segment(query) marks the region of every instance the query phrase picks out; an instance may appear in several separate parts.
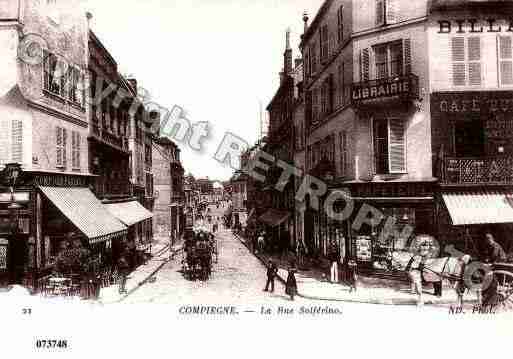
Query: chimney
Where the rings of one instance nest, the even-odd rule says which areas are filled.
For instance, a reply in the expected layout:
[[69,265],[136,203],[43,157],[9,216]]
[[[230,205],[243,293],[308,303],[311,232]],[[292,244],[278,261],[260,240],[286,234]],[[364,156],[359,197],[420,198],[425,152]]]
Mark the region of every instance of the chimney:
[[304,29],[304,33],[305,35],[308,29],[308,25],[309,17],[307,12],[305,11],[303,15]]
[[286,31],[286,47],[284,55],[284,72],[286,76],[291,74],[293,70],[292,66],[293,62],[292,57],[292,50],[290,44],[290,35],[291,31],[289,27]]
[[132,86],[134,90],[136,95],[137,95],[138,91],[137,90],[137,86],[138,84],[136,79],[134,78],[131,78],[127,79],[127,80],[131,86]]

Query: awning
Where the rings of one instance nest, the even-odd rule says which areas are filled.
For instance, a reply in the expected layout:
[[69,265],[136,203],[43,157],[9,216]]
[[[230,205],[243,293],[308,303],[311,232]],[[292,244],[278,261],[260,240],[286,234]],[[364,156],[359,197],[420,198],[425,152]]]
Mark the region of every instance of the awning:
[[262,215],[259,219],[260,221],[265,223],[271,226],[275,226],[279,225],[288,219],[290,215],[290,213],[286,211],[274,209],[270,209]]
[[104,241],[126,234],[128,228],[111,214],[107,209],[95,196],[88,188],[65,188],[49,187],[39,186],[42,192],[62,213],[66,217],[88,238],[91,243],[96,243]]
[[110,212],[113,215],[126,225],[131,226],[135,224],[153,217],[153,214],[145,208],[137,201],[132,201],[128,202],[116,203],[109,204],[105,204],[106,207]]
[[453,225],[491,224],[504,223],[513,223],[513,192],[499,191],[462,191],[443,194],[443,199],[449,212]]

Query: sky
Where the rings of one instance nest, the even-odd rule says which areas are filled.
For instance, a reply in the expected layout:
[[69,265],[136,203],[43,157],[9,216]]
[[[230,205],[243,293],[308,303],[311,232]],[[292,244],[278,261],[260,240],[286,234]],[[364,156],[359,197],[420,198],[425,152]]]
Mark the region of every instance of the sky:
[[197,153],[183,143],[177,142],[181,149],[182,163],[187,173],[191,172],[196,177],[208,177],[212,179],[227,180],[234,173],[232,169],[217,162],[213,157],[227,131],[234,133],[251,144],[258,140],[260,131],[259,109],[262,102],[263,112],[279,86],[279,73],[282,69],[286,29],[291,28],[291,42],[295,58],[301,56],[298,47],[303,28],[303,11],[309,12],[311,22],[323,0],[108,0],[84,0],[86,9],[94,15],[90,26],[118,63],[120,73],[137,78],[139,85],[149,92],[152,101],[170,110],[176,105],[184,108],[191,122],[209,121],[212,135],[204,143],[205,151]]

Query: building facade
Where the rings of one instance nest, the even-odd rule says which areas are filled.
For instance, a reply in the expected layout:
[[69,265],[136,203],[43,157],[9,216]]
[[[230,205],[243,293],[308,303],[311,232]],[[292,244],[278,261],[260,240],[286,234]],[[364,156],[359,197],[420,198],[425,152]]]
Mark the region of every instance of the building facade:
[[[83,245],[88,246],[98,261],[110,251],[113,241],[123,241],[127,235],[127,227],[111,214],[89,189],[94,183],[89,167],[90,162],[87,139],[89,135],[89,110],[86,100],[87,93],[89,53],[88,49],[89,33],[87,19],[77,1],[9,1],[7,6],[0,9],[0,40],[3,53],[0,62],[0,70],[3,74],[0,83],[0,164],[2,168],[0,244],[0,276],[4,284],[31,282],[53,270],[57,254],[66,242],[66,235],[71,232],[79,233]],[[20,164],[22,172],[13,183],[9,181],[9,163]],[[14,196],[9,196],[10,186],[14,186]],[[19,208],[12,211],[9,202]]]
[[172,242],[176,242],[181,236],[185,228],[184,209],[185,205],[184,180],[184,171],[180,161],[180,151],[177,145],[167,138],[159,138],[154,140],[153,147],[153,168],[155,192],[155,200],[153,230],[156,237],[161,238],[171,238]]
[[[325,256],[329,240],[338,240],[343,257],[356,259],[364,268],[383,269],[382,262],[392,251],[409,249],[418,233],[432,235],[442,243],[454,244],[462,250],[477,252],[471,245],[491,221],[495,235],[503,238],[509,227],[503,223],[509,221],[499,214],[492,219],[461,218],[463,207],[474,208],[473,213],[480,213],[476,199],[479,194],[494,197],[486,205],[495,213],[509,198],[508,165],[510,136],[508,132],[507,101],[510,82],[510,22],[497,12],[492,1],[467,1],[329,0],[324,2],[311,24],[306,26],[301,45],[304,61],[305,120],[306,126],[306,171],[327,184],[326,198],[335,191],[347,193],[354,203],[353,215],[345,221],[333,221],[322,208],[314,209],[307,199],[304,217],[305,243],[310,250]],[[355,218],[365,210],[371,219],[355,226]],[[346,201],[341,200],[333,206],[343,208]]]
[[[101,199],[111,213],[128,227],[128,240],[113,242],[113,260],[117,262],[117,256],[128,250],[131,264],[135,265],[135,257],[138,249],[143,250],[151,243],[152,237],[151,225],[152,213],[146,208],[145,197],[142,201],[134,196],[134,191],[130,180],[132,176],[130,162],[129,140],[132,128],[138,125],[137,129],[141,131],[146,126],[137,122],[141,116],[145,116],[145,110],[137,98],[137,89],[118,72],[117,63],[95,34],[90,29],[89,34],[89,48],[90,96],[92,100],[90,104],[90,123],[89,146],[90,172],[96,175],[94,186],[95,195]],[[106,96],[102,95],[107,88],[115,89]]]

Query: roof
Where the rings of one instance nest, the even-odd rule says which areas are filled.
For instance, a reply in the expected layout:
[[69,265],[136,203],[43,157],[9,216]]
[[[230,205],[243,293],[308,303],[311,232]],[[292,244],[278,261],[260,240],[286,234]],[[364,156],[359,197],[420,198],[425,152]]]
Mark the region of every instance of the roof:
[[107,204],[105,205],[108,210],[111,214],[117,218],[127,226],[131,226],[135,224],[145,220],[153,217],[153,214],[145,208],[137,201],[131,201],[129,202],[115,203]]
[[127,227],[111,214],[107,209],[95,196],[88,188],[52,187],[48,187],[40,186],[39,189],[58,209],[68,219],[89,239],[91,243],[96,243],[114,238],[127,233]]
[[513,191],[492,190],[480,191],[469,191],[456,191],[443,194],[442,196],[451,218],[453,225],[491,224],[504,223],[513,223]]
[[467,7],[480,7],[513,5],[513,0],[430,0],[428,7],[429,11],[451,10],[449,9],[459,10],[463,10]]

